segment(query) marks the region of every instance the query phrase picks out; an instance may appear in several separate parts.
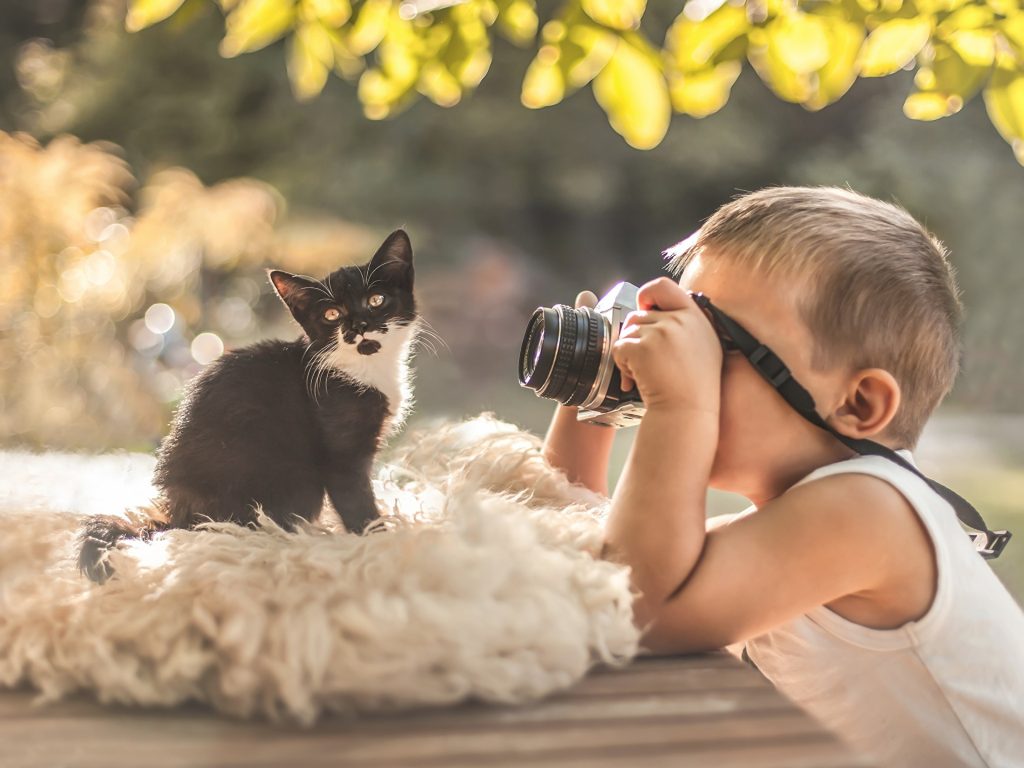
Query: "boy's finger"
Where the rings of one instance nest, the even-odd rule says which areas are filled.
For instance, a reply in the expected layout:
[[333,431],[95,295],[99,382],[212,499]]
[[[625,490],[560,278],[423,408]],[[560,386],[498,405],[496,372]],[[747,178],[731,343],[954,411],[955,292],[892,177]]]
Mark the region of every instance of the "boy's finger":
[[687,292],[674,281],[666,277],[660,277],[643,285],[639,290],[637,296],[638,309],[659,309],[665,311],[683,309],[692,306],[694,302]]
[[598,297],[592,291],[586,290],[579,293],[576,298],[574,304],[575,308],[579,308],[583,306],[591,307],[592,308],[596,306],[598,302]]
[[634,380],[631,374],[631,370],[627,358],[628,353],[627,347],[617,342],[613,349],[613,358],[620,372],[620,386],[623,392],[633,389],[634,384]]

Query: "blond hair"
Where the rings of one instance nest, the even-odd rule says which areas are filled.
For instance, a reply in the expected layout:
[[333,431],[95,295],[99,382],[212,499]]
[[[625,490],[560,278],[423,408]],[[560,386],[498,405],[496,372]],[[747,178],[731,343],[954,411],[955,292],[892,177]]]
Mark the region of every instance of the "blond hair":
[[814,339],[812,366],[819,371],[847,365],[854,370],[871,367],[883,368],[893,375],[901,388],[901,404],[884,434],[902,445],[913,449],[930,414],[950,391],[959,370],[962,351],[959,327],[963,312],[953,270],[944,245],[901,207],[840,188],[774,187],[744,195],[718,209],[694,235],[666,252],[670,269],[677,275],[699,254],[710,260],[723,260],[746,268],[760,277],[796,280],[801,291],[797,309]]

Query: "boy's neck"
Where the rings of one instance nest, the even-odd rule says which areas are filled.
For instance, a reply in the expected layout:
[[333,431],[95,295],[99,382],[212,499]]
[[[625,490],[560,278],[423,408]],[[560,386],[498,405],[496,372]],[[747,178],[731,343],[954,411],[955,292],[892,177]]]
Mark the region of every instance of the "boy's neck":
[[782,494],[816,469],[857,456],[856,452],[836,440],[831,439],[811,453],[793,457],[791,462],[771,477],[765,477],[762,487],[744,494],[758,510]]

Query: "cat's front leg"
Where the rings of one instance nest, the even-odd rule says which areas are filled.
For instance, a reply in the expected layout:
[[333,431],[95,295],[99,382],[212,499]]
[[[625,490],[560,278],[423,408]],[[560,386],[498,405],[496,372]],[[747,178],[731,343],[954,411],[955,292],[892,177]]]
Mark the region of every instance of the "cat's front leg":
[[333,506],[341,518],[347,530],[360,535],[368,524],[380,516],[368,473],[354,473],[347,471],[335,471],[326,478],[326,490]]

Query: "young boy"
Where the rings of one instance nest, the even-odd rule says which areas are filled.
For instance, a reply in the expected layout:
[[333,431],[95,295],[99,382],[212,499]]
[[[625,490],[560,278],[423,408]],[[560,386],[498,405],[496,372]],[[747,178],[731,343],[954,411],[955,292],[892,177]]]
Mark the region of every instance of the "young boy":
[[[839,188],[771,188],[744,196],[718,210],[695,235],[669,251],[679,284],[664,277],[644,285],[612,351],[626,387],[637,386],[647,409],[613,498],[606,529],[605,556],[630,566],[636,591],[635,621],[646,630],[643,646],[656,653],[682,653],[727,647],[748,657],[778,688],[845,739],[855,750],[888,766],[1024,766],[1024,614],[976,551],[947,502],[917,475],[884,457],[859,455],[793,409],[739,351],[725,351],[707,315],[688,292],[699,292],[780,357],[813,398],[818,414],[839,434],[882,443],[913,464],[912,451],[927,419],[952,386],[959,367],[961,305],[943,246],[901,208]],[[546,456],[572,479],[604,494],[613,430],[576,421],[575,409],[559,406],[545,442]],[[704,520],[707,487],[740,493],[754,504],[739,515]]]

